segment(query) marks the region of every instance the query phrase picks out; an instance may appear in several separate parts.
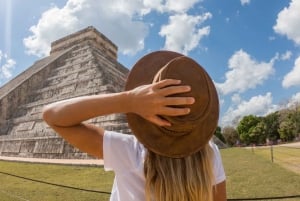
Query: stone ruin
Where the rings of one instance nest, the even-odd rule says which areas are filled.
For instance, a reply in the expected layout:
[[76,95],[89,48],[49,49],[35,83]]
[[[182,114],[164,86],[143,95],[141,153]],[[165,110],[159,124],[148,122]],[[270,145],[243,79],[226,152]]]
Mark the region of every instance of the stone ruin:
[[[52,43],[50,55],[36,62],[25,71],[0,88],[0,155],[14,157],[53,158],[66,158],[83,159],[91,158],[93,157],[81,152],[65,141],[50,128],[42,119],[42,107],[53,102],[79,96],[117,92],[122,91],[124,87],[127,74],[130,71],[121,64],[117,62],[117,46],[102,34],[92,27],[87,28],[58,40]],[[121,114],[115,114],[95,118],[90,120],[90,122],[108,129],[125,133],[132,133],[128,127],[125,116]],[[221,141],[215,138],[215,142],[221,145]]]
[[[4,156],[19,157],[50,158],[90,158],[91,156],[81,152],[66,142],[51,129],[42,119],[42,109],[44,105],[57,101],[78,96],[117,92],[122,91],[125,84],[127,74],[129,70],[117,62],[117,46],[102,34],[92,27],[87,28],[58,40],[52,43],[50,55],[36,62],[25,71],[2,87],[0,89],[0,155]],[[89,121],[95,124],[98,124],[107,129],[118,131],[125,133],[130,133],[126,121],[125,116],[120,114],[115,114],[102,117],[98,117]]]

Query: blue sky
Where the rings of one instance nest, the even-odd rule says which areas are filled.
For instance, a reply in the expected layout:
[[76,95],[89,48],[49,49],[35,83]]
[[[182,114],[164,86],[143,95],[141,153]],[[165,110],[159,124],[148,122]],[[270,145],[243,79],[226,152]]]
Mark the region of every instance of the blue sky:
[[114,42],[119,48],[118,61],[130,69],[133,64],[142,56],[149,52],[162,49],[166,49],[184,53],[197,61],[208,71],[215,83],[219,93],[221,111],[220,126],[231,125],[245,115],[252,114],[260,116],[300,102],[300,0],[232,0],[228,1],[212,0],[70,0],[45,0],[41,1],[31,0],[0,0],[0,87],[30,66],[37,60],[48,55],[51,42],[64,36],[91,25],[95,27]]

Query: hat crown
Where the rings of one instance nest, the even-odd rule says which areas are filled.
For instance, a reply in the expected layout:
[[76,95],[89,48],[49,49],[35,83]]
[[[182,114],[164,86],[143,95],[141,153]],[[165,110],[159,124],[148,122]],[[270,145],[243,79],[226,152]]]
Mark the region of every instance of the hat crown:
[[177,136],[185,135],[191,132],[208,114],[207,110],[209,109],[211,101],[210,100],[210,91],[208,86],[209,84],[206,79],[206,74],[196,62],[189,58],[185,56],[181,56],[176,58],[175,58],[170,61],[158,71],[153,80],[153,83],[158,82],[165,79],[176,79],[181,80],[181,85],[187,85],[191,87],[191,90],[188,92],[179,94],[175,94],[171,96],[178,97],[194,97],[195,101],[193,105],[171,106],[174,107],[186,107],[190,108],[190,113],[186,115],[178,116],[161,116],[170,122],[171,126],[161,129],[164,133]]

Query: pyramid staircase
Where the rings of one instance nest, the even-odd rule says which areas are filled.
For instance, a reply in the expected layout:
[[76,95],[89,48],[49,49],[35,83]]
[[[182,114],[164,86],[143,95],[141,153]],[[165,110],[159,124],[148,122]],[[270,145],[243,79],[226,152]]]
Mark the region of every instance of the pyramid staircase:
[[[89,95],[109,93],[122,91],[124,86],[128,69],[117,62],[117,47],[104,36],[91,26],[85,29],[54,42],[49,56],[37,62],[21,74],[7,84],[0,88],[0,156],[47,158],[91,158],[91,156],[81,152],[66,142],[51,129],[42,119],[42,107],[50,103],[74,97]],[[100,125],[106,129],[117,131],[125,133],[130,133],[125,117],[120,114],[112,114],[114,115],[102,116],[89,120],[89,122]]]

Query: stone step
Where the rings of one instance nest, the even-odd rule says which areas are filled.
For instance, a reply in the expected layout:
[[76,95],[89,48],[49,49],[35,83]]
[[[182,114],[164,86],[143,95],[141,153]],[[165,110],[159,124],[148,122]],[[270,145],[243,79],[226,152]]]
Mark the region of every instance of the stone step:
[[76,73],[76,71],[69,74],[59,75],[54,76],[50,77],[47,79],[46,80],[47,84],[45,85],[50,86],[57,85],[61,83],[66,81],[70,81],[78,79],[78,72],[82,72],[85,70],[78,70]]
[[59,137],[59,135],[55,133],[55,131],[46,125],[45,126],[42,131],[38,132],[40,131],[29,130],[31,131],[16,132],[9,135],[1,135],[0,137],[0,141],[9,141],[27,139],[32,139],[34,138],[41,139],[49,137]]
[[37,113],[33,114],[29,112],[29,114],[12,119],[13,124],[18,124],[26,122],[38,121],[42,119],[42,110],[41,108],[39,113]]
[[[116,78],[122,77],[124,77],[125,79],[126,73],[124,72],[119,71],[116,67],[117,66],[116,63],[111,62],[107,60],[101,55],[94,54],[96,59],[96,65],[102,69],[100,70],[108,71],[113,75],[112,78],[115,78],[114,76],[118,77]],[[99,65],[100,64],[102,65]]]
[[[56,99],[61,99],[61,97],[71,98],[75,96],[78,96],[102,93],[107,93],[108,89],[113,87],[107,86],[97,86],[97,83],[83,82],[81,83],[76,84],[78,85],[71,85],[67,87],[61,88],[56,88],[58,89],[53,88],[53,89],[42,92],[37,93],[35,96],[35,97],[32,102],[35,102],[40,100],[49,99],[49,98],[52,99],[58,98]],[[87,88],[84,88],[88,86],[91,86]]]
[[57,67],[51,71],[53,72],[51,73],[56,74],[67,73],[73,70],[74,69],[79,69],[86,66],[93,57],[93,55],[91,54],[87,54],[87,55],[71,58],[66,59],[67,62],[62,65],[57,65]]
[[97,92],[95,91],[103,92],[103,88],[106,88],[103,85],[101,77],[96,77],[92,79],[91,78],[87,78],[78,80],[71,80],[64,83],[59,84],[55,86],[48,86],[44,88],[35,91],[35,93],[31,95],[35,98],[31,99],[34,101],[41,99],[47,99],[53,97],[53,96],[58,97],[65,94],[70,94],[70,98],[75,91],[80,93],[82,91]]
[[107,93],[111,92],[111,89],[112,87],[108,85],[104,86],[100,86],[98,90],[96,91],[93,89],[88,89],[84,91],[76,91],[76,93],[72,94],[74,96],[70,96],[70,94],[66,94],[62,95],[58,97],[53,97],[43,100],[45,99],[41,99],[37,101],[29,103],[24,105],[24,107],[28,108],[32,108],[38,106],[43,106],[50,103],[63,100],[68,99],[72,97],[77,97],[91,95],[99,94],[103,93]]
[[59,58],[64,56],[68,50],[66,50],[66,51],[49,56],[36,62],[26,70],[14,78],[6,84],[0,88],[0,99],[1,99],[15,89],[25,81],[48,65],[55,60],[56,60]]

